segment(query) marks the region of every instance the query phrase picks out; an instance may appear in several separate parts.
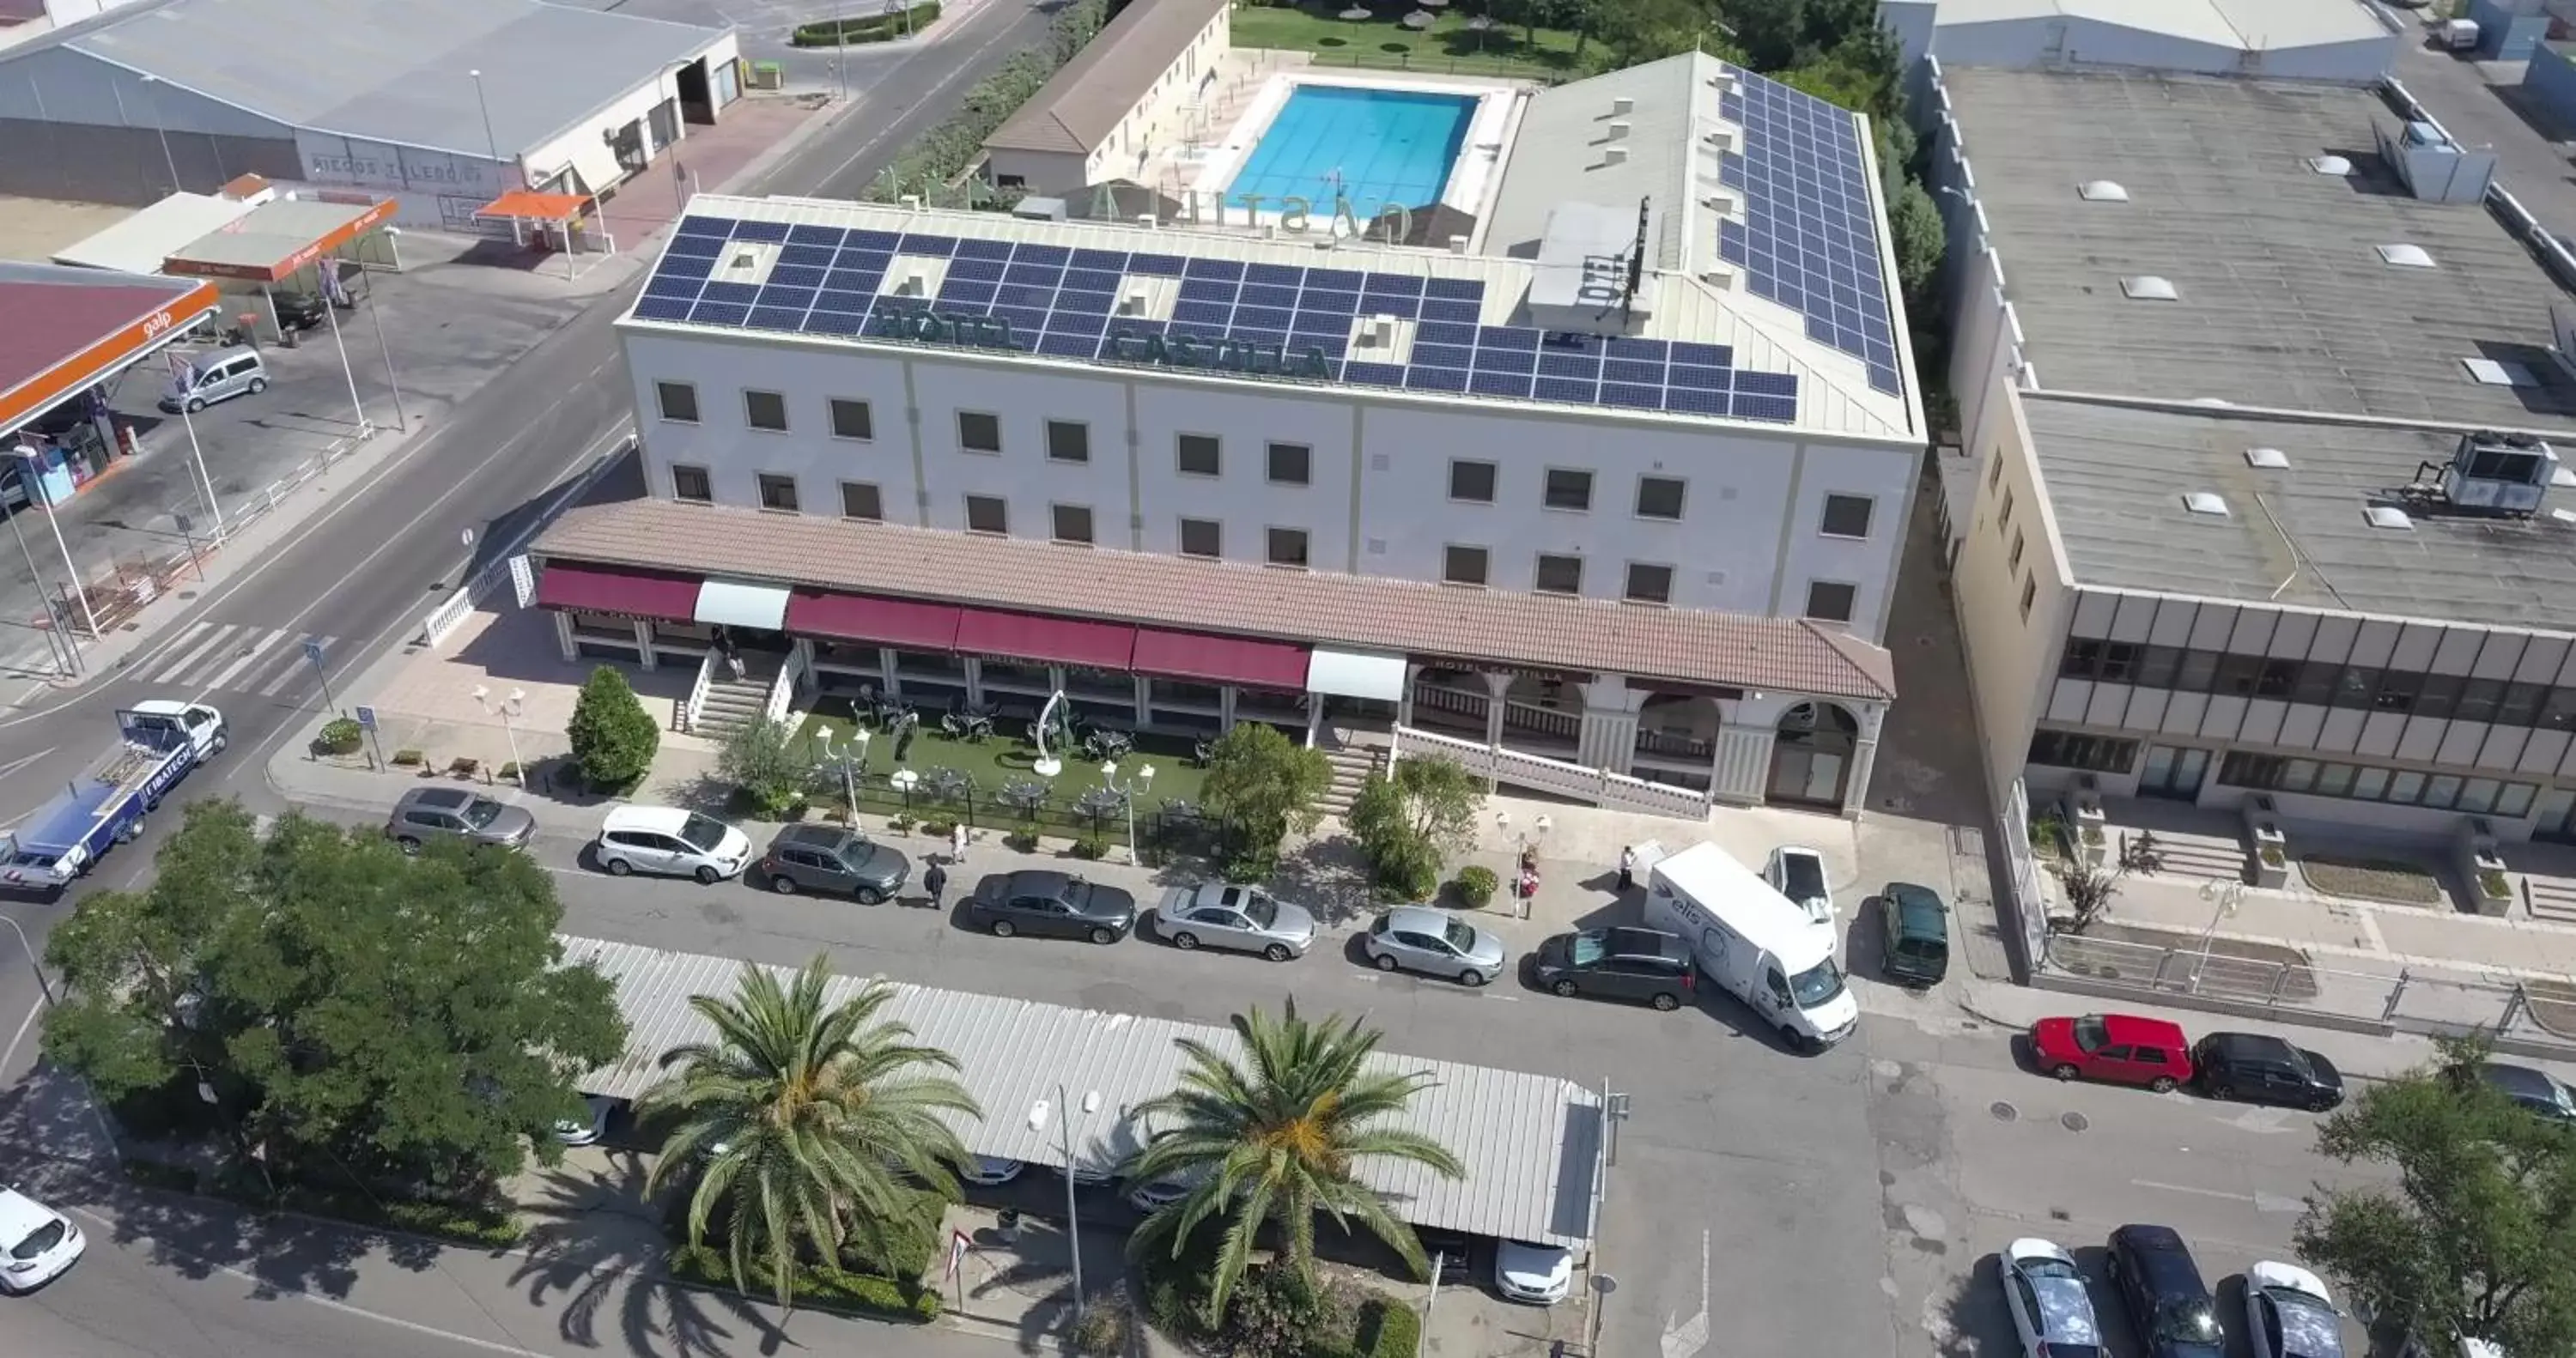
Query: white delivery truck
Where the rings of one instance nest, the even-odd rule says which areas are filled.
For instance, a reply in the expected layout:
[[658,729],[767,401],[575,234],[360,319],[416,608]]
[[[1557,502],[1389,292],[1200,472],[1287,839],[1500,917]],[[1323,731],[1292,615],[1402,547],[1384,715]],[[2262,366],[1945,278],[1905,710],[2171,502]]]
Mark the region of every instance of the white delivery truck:
[[1834,960],[1834,932],[1714,843],[1700,843],[1655,861],[1649,870],[1643,922],[1679,936],[1691,949],[1700,972],[1755,1010],[1795,1048],[1820,1051],[1839,1042],[1855,1029],[1859,1010]]

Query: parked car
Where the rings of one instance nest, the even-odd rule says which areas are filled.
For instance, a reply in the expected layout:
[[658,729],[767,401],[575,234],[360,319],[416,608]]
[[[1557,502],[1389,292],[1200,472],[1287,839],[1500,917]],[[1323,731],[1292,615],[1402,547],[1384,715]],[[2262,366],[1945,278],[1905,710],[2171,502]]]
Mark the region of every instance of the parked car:
[[2038,1069],[2061,1080],[2085,1079],[2142,1086],[2163,1094],[2192,1079],[2193,1070],[2185,1036],[2179,1026],[2164,1020],[2121,1014],[2095,1014],[2071,1018],[2042,1018],[2031,1027],[2028,1038]]
[[1191,1190],[1191,1184],[1173,1179],[1163,1179],[1132,1185],[1128,1195],[1129,1203],[1142,1213],[1150,1214],[1186,1197]]
[[614,1100],[601,1096],[584,1096],[584,1117],[560,1120],[552,1126],[556,1140],[567,1146],[588,1146],[602,1140],[614,1106]]
[[2312,1271],[2290,1264],[2268,1261],[2255,1263],[2247,1272],[2245,1291],[2250,1342],[2255,1358],[2343,1358],[2342,1324],[2323,1283]]
[[14,1294],[29,1292],[67,1271],[85,1252],[86,1238],[69,1219],[11,1188],[0,1188],[0,1247],[5,1247],[5,1259],[0,1259],[0,1289]]
[[1027,870],[984,877],[967,904],[967,920],[1004,939],[1021,934],[1085,939],[1103,945],[1117,942],[1133,929],[1137,912],[1134,897],[1124,890],[1056,871]]
[[2337,1069],[2321,1054],[2294,1046],[2281,1038],[2258,1034],[2223,1032],[2206,1035],[2192,1048],[2191,1059],[2200,1088],[2213,1099],[2238,1099],[2325,1111],[2340,1105],[2344,1097],[2343,1082]]
[[2035,1237],[2014,1240],[2002,1253],[2000,1271],[2002,1288],[2025,1358],[2101,1358],[2103,1342],[2087,1286],[2070,1252],[2052,1242]]
[[1025,1167],[1023,1162],[1005,1157],[975,1156],[959,1177],[965,1183],[980,1186],[997,1186],[1009,1183],[1020,1175]]
[[862,904],[877,905],[897,894],[908,880],[911,864],[903,853],[846,828],[815,824],[788,825],[773,838],[758,867],[762,878],[773,891],[783,895],[805,890],[852,896]]
[[1881,951],[1881,972],[1887,979],[1916,990],[1939,984],[1946,977],[1948,909],[1937,893],[1928,888],[1903,881],[1888,883],[1877,896]]
[[328,315],[328,303],[316,293],[287,290],[272,290],[269,295],[276,308],[276,319],[283,330],[292,332],[308,330],[324,325]]
[[610,811],[594,848],[595,857],[609,874],[622,877],[634,872],[691,877],[707,885],[741,874],[753,854],[750,840],[741,831],[702,814],[672,807],[626,806]]
[[2488,1061],[2479,1068],[2480,1077],[2518,1105],[2542,1117],[2561,1122],[2576,1122],[2576,1093],[2549,1074],[2536,1068]]
[[1532,956],[1535,983],[1561,997],[1584,995],[1647,1002],[1660,1011],[1676,1010],[1691,998],[1696,976],[1688,947],[1677,936],[1663,931],[1636,927],[1617,927],[1559,934],[1544,940]]
[[2130,1318],[2147,1358],[2225,1358],[2225,1339],[2212,1296],[2186,1245],[2177,1232],[2165,1226],[2130,1224],[2113,1230],[2104,1267],[2123,1297]]
[[156,405],[164,412],[196,414],[212,404],[239,396],[259,394],[268,387],[268,377],[260,352],[247,346],[228,346],[193,355],[182,367],[172,373]]
[[1428,1262],[1439,1275],[1432,1280],[1444,1286],[1467,1281],[1472,1271],[1471,1261],[1475,1250],[1475,1238],[1461,1232],[1439,1228],[1417,1227],[1414,1232]]
[[1191,889],[1176,889],[1154,913],[1154,932],[1185,952],[1202,947],[1260,954],[1278,963],[1304,955],[1316,937],[1318,927],[1312,914],[1302,906],[1279,900],[1263,888],[1213,882]]
[[1569,1294],[1573,1270],[1570,1252],[1557,1246],[1506,1239],[1495,1243],[1493,1279],[1497,1292],[1507,1300],[1544,1306],[1554,1306]]
[[1399,906],[1380,916],[1363,938],[1363,950],[1379,971],[1411,970],[1454,979],[1467,986],[1482,986],[1505,971],[1506,951],[1497,937],[1453,915],[1423,906]]
[[534,817],[523,807],[507,804],[463,788],[429,787],[406,791],[389,815],[384,831],[407,854],[417,854],[425,842],[441,838],[458,838],[479,846],[524,847],[534,835]]
[[1765,876],[1775,890],[1806,911],[1814,922],[1830,925],[1835,919],[1836,911],[1830,892],[1824,860],[1819,850],[1797,846],[1783,846],[1772,851],[1766,866]]

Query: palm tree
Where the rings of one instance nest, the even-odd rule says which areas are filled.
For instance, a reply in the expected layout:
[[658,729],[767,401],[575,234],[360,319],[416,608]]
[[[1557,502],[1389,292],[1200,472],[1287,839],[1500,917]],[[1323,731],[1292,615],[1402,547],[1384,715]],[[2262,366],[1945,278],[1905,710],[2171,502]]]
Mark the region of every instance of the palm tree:
[[957,1191],[952,1169],[969,1158],[942,1114],[981,1115],[974,1099],[947,1072],[959,1068],[948,1052],[912,1043],[908,1026],[875,1017],[894,992],[873,980],[838,1005],[826,1003],[827,960],[819,954],[784,990],[772,971],[745,963],[734,997],[693,996],[690,1003],[715,1029],[715,1041],[674,1048],[661,1062],[671,1073],[638,1101],[638,1116],[674,1115],[677,1123],[647,1181],[648,1194],[693,1171],[697,1177],[688,1202],[688,1240],[698,1245],[721,1210],[732,1276],[747,1291],[755,1260],[770,1272],[782,1306],[789,1306],[803,1248],[836,1265],[845,1247],[878,1250],[893,1232],[921,1223],[921,1193],[905,1177],[953,1199]]
[[1449,1178],[1463,1177],[1464,1168],[1450,1151],[1422,1133],[1385,1125],[1431,1082],[1428,1073],[1364,1070],[1383,1034],[1336,1015],[1314,1024],[1299,1017],[1292,999],[1278,1018],[1257,1010],[1232,1017],[1246,1061],[1241,1066],[1191,1038],[1177,1041],[1187,1059],[1178,1090],[1138,1106],[1140,1122],[1160,1129],[1129,1166],[1129,1177],[1140,1183],[1174,1180],[1193,1184],[1187,1195],[1153,1213],[1132,1237],[1130,1251],[1140,1256],[1157,1247],[1179,1259],[1203,1222],[1223,1219],[1227,1230],[1211,1272],[1208,1319],[1220,1322],[1262,1226],[1275,1221],[1284,1231],[1286,1265],[1311,1288],[1315,1218],[1321,1211],[1346,1228],[1353,1217],[1400,1254],[1419,1275],[1427,1265],[1414,1231],[1353,1175],[1356,1163],[1368,1157],[1410,1161]]

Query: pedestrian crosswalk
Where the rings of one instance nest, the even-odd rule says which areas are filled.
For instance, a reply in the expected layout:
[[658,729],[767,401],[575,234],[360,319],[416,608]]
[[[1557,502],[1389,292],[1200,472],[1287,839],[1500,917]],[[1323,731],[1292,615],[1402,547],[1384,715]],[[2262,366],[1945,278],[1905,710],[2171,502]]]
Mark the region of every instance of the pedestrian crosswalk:
[[[284,696],[314,682],[313,669],[302,644],[307,635],[254,625],[200,621],[179,632],[168,644],[126,669],[121,677],[185,691],[217,690],[266,696]],[[313,636],[327,648],[334,638]]]

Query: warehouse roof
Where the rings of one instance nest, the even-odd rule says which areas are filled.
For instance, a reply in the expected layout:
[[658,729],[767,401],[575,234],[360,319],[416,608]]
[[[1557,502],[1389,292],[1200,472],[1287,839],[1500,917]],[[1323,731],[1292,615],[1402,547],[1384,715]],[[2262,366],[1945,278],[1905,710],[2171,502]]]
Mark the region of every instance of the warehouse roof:
[[2259,53],[2320,44],[2386,40],[2387,32],[2358,0],[1940,0],[1936,22],[1943,26],[2035,19],[2076,19]]
[[[1136,1152],[1150,1131],[1130,1114],[1137,1105],[1175,1090],[1184,1060],[1176,1042],[1192,1038],[1224,1057],[1240,1057],[1240,1042],[1231,1029],[892,983],[894,996],[879,1015],[909,1027],[918,1042],[956,1057],[959,1079],[984,1112],[982,1119],[960,1120],[955,1128],[970,1153],[1061,1167],[1061,1110],[1033,1131],[1027,1110],[1056,1100],[1058,1088],[1099,1091],[1102,1111],[1075,1131],[1077,1161],[1110,1172]],[[1360,1162],[1359,1176],[1387,1199],[1392,1211],[1418,1225],[1577,1247],[1588,1245],[1600,1123],[1598,1095],[1565,1079],[1378,1052],[1372,1069],[1426,1073],[1431,1081],[1412,1101],[1402,1122],[1452,1150],[1467,1169],[1464,1178],[1450,1181],[1414,1164],[1376,1159]],[[747,961],[566,936],[561,938],[567,965],[594,964],[612,983],[630,1027],[626,1056],[580,1081],[582,1092],[633,1100],[661,1078],[661,1056],[682,1045],[711,1040],[713,1029],[689,1001],[696,995],[731,995]],[[838,975],[827,988],[827,1003],[845,1000],[869,982]],[[768,967],[784,982],[791,969]]]
[[176,192],[53,254],[55,263],[144,274],[160,273],[165,259],[193,241],[240,219],[252,210],[252,205],[237,199]]
[[1135,108],[1209,22],[1226,9],[1230,0],[1136,0],[1085,46],[983,143],[986,148],[1086,155],[1098,147]]

